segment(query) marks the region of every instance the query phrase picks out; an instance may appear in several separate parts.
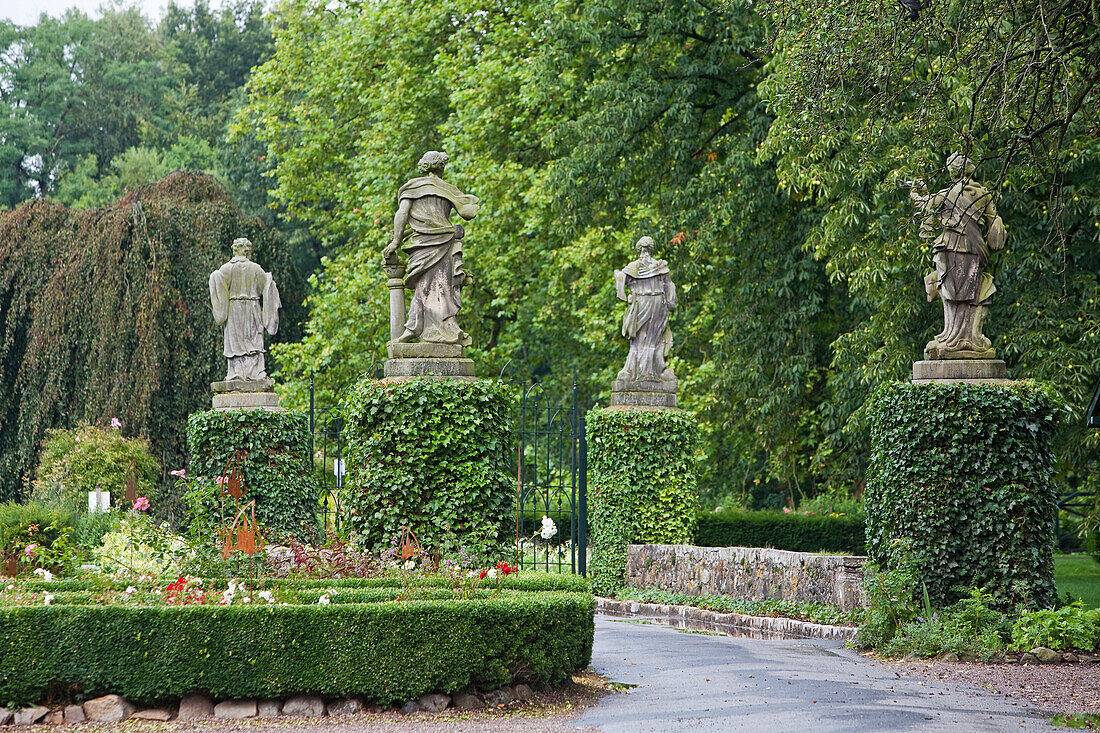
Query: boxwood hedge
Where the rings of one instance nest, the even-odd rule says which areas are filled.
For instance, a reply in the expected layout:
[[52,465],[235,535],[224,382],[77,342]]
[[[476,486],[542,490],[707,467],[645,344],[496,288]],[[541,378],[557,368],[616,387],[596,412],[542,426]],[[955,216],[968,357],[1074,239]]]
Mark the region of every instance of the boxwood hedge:
[[43,701],[49,693],[78,700],[115,692],[141,705],[169,701],[198,690],[216,699],[281,698],[297,694],[316,694],[328,697],[356,695],[381,704],[399,703],[433,691],[448,693],[463,689],[496,687],[513,682],[559,682],[591,660],[594,602],[590,593],[554,591],[534,593],[504,590],[495,597],[466,600],[422,600],[314,605],[182,606],[142,607],[89,605],[0,607],[0,705],[17,706]]
[[865,552],[864,519],[857,515],[809,515],[796,512],[791,514],[769,511],[749,511],[732,510],[721,512],[703,512],[698,515],[695,544],[708,547],[763,547],[800,552],[839,552],[860,556]]

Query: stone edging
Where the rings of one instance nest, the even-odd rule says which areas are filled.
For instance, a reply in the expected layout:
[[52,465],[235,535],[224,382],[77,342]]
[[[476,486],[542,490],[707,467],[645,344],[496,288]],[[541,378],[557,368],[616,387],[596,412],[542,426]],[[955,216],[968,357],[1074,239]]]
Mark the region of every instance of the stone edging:
[[724,613],[688,606],[641,603],[636,601],[619,601],[612,599],[596,597],[596,613],[618,617],[638,617],[690,630],[711,631],[768,640],[795,639],[818,639],[842,641],[854,640],[857,628],[817,624],[788,618],[755,616],[738,613]]

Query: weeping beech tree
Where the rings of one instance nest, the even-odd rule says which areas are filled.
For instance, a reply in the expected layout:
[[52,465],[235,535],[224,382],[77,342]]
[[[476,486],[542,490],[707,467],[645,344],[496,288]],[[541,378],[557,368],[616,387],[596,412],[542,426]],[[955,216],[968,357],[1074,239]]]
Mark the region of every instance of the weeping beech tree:
[[148,438],[165,471],[182,465],[187,414],[209,407],[209,383],[224,376],[220,334],[210,315],[207,275],[230,256],[230,241],[244,235],[255,244],[255,259],[274,274],[282,295],[283,308],[278,341],[297,340],[303,318],[304,281],[291,265],[283,239],[259,220],[244,216],[217,182],[208,175],[177,172],[158,182],[136,190],[111,207],[75,211],[50,200],[32,200],[0,217],[0,501],[21,497],[29,487],[45,430],[84,422],[103,425],[118,417],[124,433]]

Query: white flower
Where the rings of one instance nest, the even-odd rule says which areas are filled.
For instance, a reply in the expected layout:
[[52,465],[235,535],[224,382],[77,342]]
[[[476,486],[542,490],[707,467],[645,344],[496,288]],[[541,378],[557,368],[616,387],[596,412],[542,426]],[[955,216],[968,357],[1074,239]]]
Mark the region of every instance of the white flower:
[[487,573],[487,577],[490,578],[496,578],[497,576],[497,569],[495,568],[490,568]]
[[471,570],[465,575],[468,577],[475,577],[479,575],[479,571],[475,569],[476,570]]
[[544,515],[542,519],[540,534],[544,540],[548,540],[557,534],[558,530],[552,519]]
[[325,593],[319,597],[318,604],[323,605],[329,605],[331,601],[329,594]]
[[6,590],[14,590],[14,584],[9,584],[6,588]]
[[273,595],[272,591],[262,591],[257,594],[259,598],[265,601],[269,604],[273,603]]
[[43,568],[37,568],[34,570],[34,574],[42,576],[43,580],[47,582],[52,582],[53,578],[53,574],[49,571]]
[[44,604],[47,606],[51,605],[51,603],[55,596],[51,593],[44,593]]
[[414,569],[416,565],[415,560],[410,559],[404,563],[404,569],[410,571]]
[[136,593],[137,589],[133,586],[128,586],[124,592],[125,595],[129,595],[135,593]]
[[247,596],[242,599],[243,604],[244,603],[246,603],[246,604],[251,602],[251,598]]

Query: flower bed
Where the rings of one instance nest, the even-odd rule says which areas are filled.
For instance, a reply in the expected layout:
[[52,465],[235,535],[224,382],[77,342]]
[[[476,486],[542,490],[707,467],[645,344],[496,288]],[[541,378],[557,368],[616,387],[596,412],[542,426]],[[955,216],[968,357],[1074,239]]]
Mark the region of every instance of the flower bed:
[[[198,690],[215,698],[282,698],[303,693],[332,697],[355,695],[384,704],[414,699],[425,693],[494,688],[513,682],[559,682],[591,660],[594,600],[582,578],[520,574],[458,588],[441,578],[422,577],[300,581],[267,580],[247,593],[238,585],[226,606],[220,602],[231,588],[224,582],[138,588],[99,580],[15,581],[0,589],[0,706],[38,703],[52,690],[81,700],[113,692],[141,704],[169,701]],[[186,585],[203,585],[202,602],[185,592]]]

